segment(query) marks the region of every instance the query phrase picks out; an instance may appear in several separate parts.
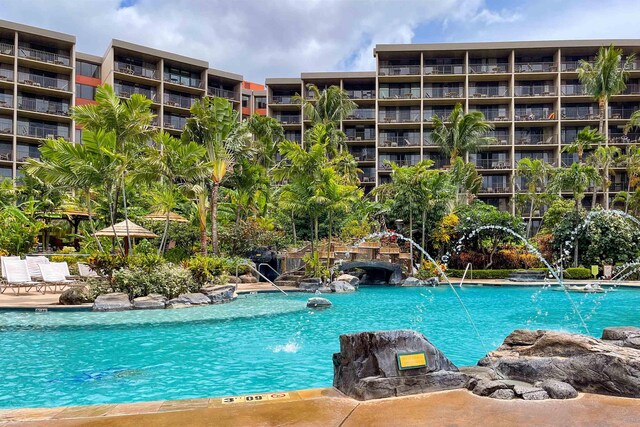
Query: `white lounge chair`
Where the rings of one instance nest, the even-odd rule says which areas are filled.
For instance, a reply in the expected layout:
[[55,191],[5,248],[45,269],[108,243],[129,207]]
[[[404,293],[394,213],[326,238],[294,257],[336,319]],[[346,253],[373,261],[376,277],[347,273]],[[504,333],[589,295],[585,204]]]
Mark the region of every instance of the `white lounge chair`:
[[14,259],[9,259],[4,261],[4,267],[7,275],[6,280],[7,282],[1,292],[10,287],[15,294],[15,287],[19,296],[20,287],[27,287],[27,292],[31,289],[35,287],[37,292],[43,287],[41,282],[35,282],[31,280],[26,260]]
[[22,259],[18,256],[1,256],[0,259],[0,266],[3,280],[7,278],[6,274],[5,261],[8,260],[18,260]]
[[42,276],[39,268],[39,264],[47,264],[51,261],[45,256],[26,256],[26,260],[28,268],[30,275],[33,280],[42,280]]
[[74,284],[78,282],[67,278],[70,276],[67,262],[53,262],[46,264],[39,264],[39,268],[44,282],[44,286],[53,287],[55,293],[57,286],[63,287]]
[[94,270],[87,264],[83,263],[78,263],[78,268],[79,274],[81,278],[98,277],[99,277],[98,273]]

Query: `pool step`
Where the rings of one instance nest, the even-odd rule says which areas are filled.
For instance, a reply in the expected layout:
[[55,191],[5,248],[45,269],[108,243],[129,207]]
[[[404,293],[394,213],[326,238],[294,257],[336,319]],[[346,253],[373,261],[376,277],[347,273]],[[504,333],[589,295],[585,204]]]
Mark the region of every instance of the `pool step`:
[[291,280],[277,280],[273,283],[279,287],[297,287],[298,285],[299,284],[295,281]]

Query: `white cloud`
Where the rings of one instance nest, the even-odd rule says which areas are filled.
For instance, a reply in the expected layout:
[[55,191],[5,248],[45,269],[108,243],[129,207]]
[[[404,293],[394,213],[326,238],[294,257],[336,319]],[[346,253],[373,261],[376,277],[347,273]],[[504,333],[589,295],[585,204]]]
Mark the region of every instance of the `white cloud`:
[[637,37],[638,2],[610,0],[606,2],[587,0],[575,3],[544,0],[533,2],[505,2],[499,7],[491,7],[483,0],[222,0],[136,0],[130,7],[120,8],[120,0],[3,0],[3,19],[75,34],[81,51],[102,55],[112,37],[209,61],[212,67],[242,74],[248,79],[261,82],[267,77],[297,76],[304,71],[373,70],[374,62],[372,51],[376,43],[400,43],[442,41],[536,39],[600,37]]

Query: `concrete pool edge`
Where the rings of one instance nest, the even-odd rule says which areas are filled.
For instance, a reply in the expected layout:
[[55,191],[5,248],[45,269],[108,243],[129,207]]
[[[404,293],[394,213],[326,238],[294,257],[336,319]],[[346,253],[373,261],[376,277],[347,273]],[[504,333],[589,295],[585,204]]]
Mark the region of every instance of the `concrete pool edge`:
[[334,388],[321,388],[271,394],[281,396],[270,400],[225,404],[222,397],[180,400],[51,408],[29,408],[0,410],[0,426],[31,422],[40,425],[64,426],[75,425],[205,425],[215,419],[218,425],[333,425],[337,426],[364,425],[396,425],[435,424],[478,425],[479,419],[486,425],[588,425],[630,425],[640,417],[640,401],[634,399],[581,393],[577,399],[532,401],[515,400],[507,401],[479,397],[466,390],[453,390],[361,402],[347,397]]

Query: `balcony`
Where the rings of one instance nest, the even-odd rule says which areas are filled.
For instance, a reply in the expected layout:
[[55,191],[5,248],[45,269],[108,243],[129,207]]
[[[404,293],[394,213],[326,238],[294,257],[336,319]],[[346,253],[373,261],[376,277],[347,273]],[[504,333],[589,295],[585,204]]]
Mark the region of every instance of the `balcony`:
[[351,112],[344,120],[375,120],[375,110],[373,109],[358,109],[356,110]]
[[202,79],[197,77],[180,75],[169,73],[165,71],[164,78],[165,82],[177,85],[184,86],[192,88],[200,89],[204,88],[204,85]]
[[9,55],[13,55],[14,53],[14,45],[10,43],[2,42],[0,42],[0,54]]
[[393,147],[391,148],[400,147],[419,147],[420,145],[419,135],[411,136],[390,136],[380,135],[379,147]]
[[557,116],[554,110],[550,108],[532,108],[520,109],[516,108],[514,120],[517,121],[549,121],[556,120]]
[[586,106],[577,106],[575,107],[563,107],[561,110],[561,118],[564,120],[599,120],[599,115],[596,107]]
[[365,175],[360,175],[359,178],[360,182],[364,184],[375,184],[376,179],[375,176],[376,175],[367,174]]
[[625,191],[629,188],[629,183],[627,182],[615,182],[610,184],[609,190],[612,192],[616,192]]
[[416,75],[420,75],[420,64],[409,64],[407,65],[381,65],[379,68],[379,76],[401,76]]
[[438,110],[425,110],[424,113],[424,121],[428,122],[432,122],[434,117],[436,117],[443,121],[448,121],[449,115],[453,112],[453,107],[452,109]]
[[379,111],[379,123],[415,123],[420,122],[420,113],[418,108],[413,110],[388,111]]
[[420,88],[388,88],[380,87],[380,99],[386,100],[389,99],[420,99]]
[[8,118],[0,117],[0,134],[12,134],[13,130],[13,123],[12,119]]
[[66,66],[70,66],[70,56],[66,54],[54,53],[24,46],[20,46],[18,50],[18,55],[19,57],[52,64]]
[[496,64],[469,64],[469,73],[474,74],[488,74],[505,73],[509,73],[509,65],[506,63],[500,63]]
[[376,91],[372,89],[367,89],[369,90],[345,90],[346,93],[349,98],[358,100],[361,99],[375,99],[376,95]]
[[553,72],[557,72],[557,65],[553,62],[517,62],[515,65],[515,73],[530,73]]
[[270,104],[300,104],[300,100],[297,97],[297,95],[273,95],[270,100]]
[[620,94],[622,95],[640,95],[640,83],[628,83],[625,90]]
[[20,96],[18,96],[18,108],[22,110],[30,111],[49,114],[65,116],[69,116],[69,104],[64,102],[42,99]]
[[554,85],[534,85],[524,86],[520,85],[515,87],[515,95],[521,97],[556,96],[557,93]]
[[163,98],[164,105],[182,108],[189,109],[198,99],[197,97],[183,96],[183,95],[167,93],[165,91]]
[[154,102],[157,102],[157,93],[155,89],[129,85],[125,85],[116,83],[114,88],[116,95],[120,97],[127,98],[134,94],[139,94],[144,95],[148,99]]
[[164,128],[170,130],[179,130],[179,131],[183,130],[186,124],[187,117],[177,116],[165,114],[163,120]]
[[511,193],[511,188],[505,183],[500,183],[502,184],[495,185],[491,184],[487,185],[483,185],[480,190],[480,193]]
[[158,71],[156,67],[152,64],[148,63],[143,63],[143,65],[138,65],[126,62],[114,61],[114,66],[116,71],[120,73],[141,77],[151,79],[158,79]]
[[477,159],[473,162],[478,169],[493,169],[497,170],[506,169],[511,169],[511,163],[509,159]]
[[573,164],[578,162],[578,155],[574,153],[574,154],[561,153],[561,166],[564,167],[569,167]]
[[480,87],[476,86],[474,87],[469,87],[470,97],[475,98],[503,97],[509,97],[509,88],[502,86]]
[[22,163],[26,162],[30,159],[34,159],[39,160],[40,158],[40,153],[38,148],[33,146],[25,145],[18,145],[16,151],[16,161]]
[[55,139],[62,138],[69,141],[69,127],[52,124],[18,121],[17,132],[18,135],[23,136],[42,139]]
[[493,138],[493,142],[492,140],[488,145],[509,145],[510,143],[510,136],[508,131],[497,131],[496,130],[489,132],[486,136],[489,138]]
[[551,135],[540,133],[535,133],[535,134],[516,131],[515,142],[516,145],[550,145],[557,144],[557,135]]
[[0,93],[0,108],[9,108],[13,107],[13,95],[11,94]]
[[609,142],[613,144],[623,144],[640,143],[640,132],[630,132],[626,134],[621,132],[609,132]]
[[396,159],[386,158],[380,157],[380,161],[378,166],[378,170],[383,171],[391,171],[392,168],[390,163],[394,163],[398,166],[402,167],[415,165],[418,161],[417,160],[413,161],[408,159]]
[[629,119],[633,113],[639,109],[638,105],[631,107],[626,107],[614,108],[610,107],[608,113],[609,119],[614,120],[620,120]]
[[425,65],[423,69],[424,75],[441,75],[460,74],[464,74],[464,64],[448,64],[444,65]]
[[455,87],[451,88],[424,88],[424,98],[460,98],[464,97],[464,91],[462,87]]
[[68,80],[50,77],[43,76],[25,72],[18,72],[18,79],[19,83],[25,84],[30,86],[39,87],[64,91],[70,91],[69,82]]
[[375,133],[374,129],[370,129],[370,131],[369,132],[365,131],[361,132],[351,132],[345,131],[346,136],[348,141],[370,141],[375,140]]
[[4,68],[0,65],[0,81],[12,81],[14,80],[13,76],[14,76],[13,70],[8,68]]
[[302,119],[301,115],[277,115],[273,117],[282,124],[285,125],[297,124],[301,124],[301,119]]
[[284,139],[287,140],[296,142],[300,143],[302,140],[302,136],[300,132],[293,132],[287,131],[289,132],[285,132]]
[[224,88],[209,87],[207,92],[209,96],[223,98],[230,100],[237,100],[235,92],[233,90],[223,89]]
[[509,121],[510,117],[510,112],[505,108],[474,108],[469,112],[479,112],[483,114],[486,120],[491,121]]
[[563,84],[561,87],[561,94],[564,96],[582,96],[589,95],[583,86],[579,84]]
[[[355,152],[354,152],[349,153],[353,156],[356,161],[361,162],[371,162],[376,160],[375,154],[373,153],[367,153],[359,152],[361,153]],[[372,148],[371,151],[375,151]]]

